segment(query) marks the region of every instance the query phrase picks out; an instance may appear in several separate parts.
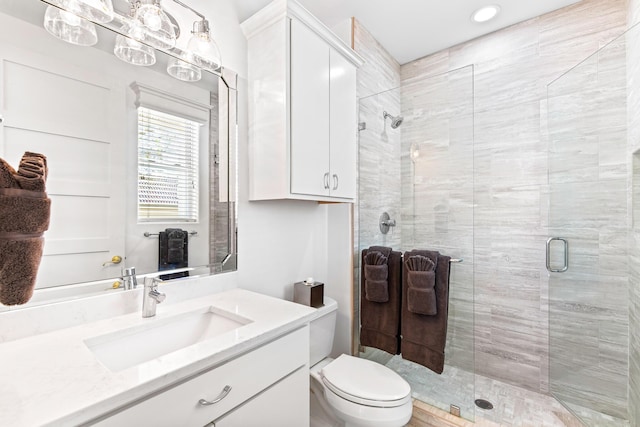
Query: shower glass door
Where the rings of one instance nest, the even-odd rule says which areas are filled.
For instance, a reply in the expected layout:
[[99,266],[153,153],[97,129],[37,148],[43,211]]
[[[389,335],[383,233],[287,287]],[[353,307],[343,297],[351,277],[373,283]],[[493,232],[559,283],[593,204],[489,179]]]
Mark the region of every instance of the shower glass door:
[[[423,366],[373,348],[361,348],[360,356],[383,364],[398,373],[410,383],[414,398],[449,412],[459,412],[462,417],[471,420],[475,418],[474,343],[474,97],[473,91],[474,70],[471,65],[447,73],[404,81],[401,87],[361,98],[359,104],[359,180],[357,219],[357,254],[372,245],[387,246],[402,252],[414,249],[436,250],[459,261],[450,265],[448,320],[446,338],[444,371],[439,375]],[[380,225],[385,212],[395,226]],[[354,313],[360,314],[357,304]]]
[[625,36],[608,45],[550,84],[547,89],[547,104],[549,212],[547,251],[547,265],[549,281],[549,332],[550,392],[587,425],[600,427],[626,425],[627,411],[629,296],[628,262],[627,258],[629,165],[627,153],[627,85]]

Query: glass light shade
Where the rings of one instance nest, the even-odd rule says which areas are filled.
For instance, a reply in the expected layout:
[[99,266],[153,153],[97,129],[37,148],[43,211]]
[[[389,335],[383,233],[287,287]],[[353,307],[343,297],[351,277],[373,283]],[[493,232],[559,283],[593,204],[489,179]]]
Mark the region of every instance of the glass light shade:
[[198,32],[193,35],[189,41],[187,47],[187,51],[193,56],[193,60],[195,64],[204,69],[211,71],[217,71],[221,66],[221,55],[218,46],[211,38],[209,32]]
[[52,3],[76,15],[98,23],[107,23],[113,20],[114,16],[114,12],[112,0],[53,0]]
[[72,13],[62,10],[50,5],[46,10],[44,20],[44,27],[49,33],[62,40],[69,43],[81,46],[92,46],[96,44],[98,39],[96,29],[94,24]]
[[150,66],[156,63],[156,58],[154,49],[139,42],[129,37],[121,35],[117,35],[114,50],[115,56],[124,61],[131,64],[141,66]]
[[145,30],[143,35],[143,39],[137,39],[159,49],[170,49],[176,46],[176,33],[173,24],[168,16],[159,6],[158,2],[146,0],[136,8],[135,18],[143,24]]
[[188,82],[193,82],[201,80],[201,69],[196,66],[176,58],[172,58],[169,62],[167,68],[167,73],[173,77],[180,80]]

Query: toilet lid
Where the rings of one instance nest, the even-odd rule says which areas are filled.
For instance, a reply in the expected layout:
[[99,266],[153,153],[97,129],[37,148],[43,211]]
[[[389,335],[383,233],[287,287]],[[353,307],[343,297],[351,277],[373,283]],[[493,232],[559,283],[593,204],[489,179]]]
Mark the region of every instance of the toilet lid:
[[410,400],[411,387],[405,380],[392,370],[380,364],[368,360],[346,355],[342,355],[322,369],[321,373],[324,384],[332,391],[338,395],[353,402],[370,406],[385,407],[392,407],[399,406]]

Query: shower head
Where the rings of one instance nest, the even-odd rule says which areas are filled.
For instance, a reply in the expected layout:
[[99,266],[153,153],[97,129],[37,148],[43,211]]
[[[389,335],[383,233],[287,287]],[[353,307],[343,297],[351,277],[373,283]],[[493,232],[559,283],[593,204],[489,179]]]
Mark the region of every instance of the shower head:
[[391,127],[394,129],[398,128],[402,123],[404,119],[403,118],[402,116],[394,116],[384,111],[383,115],[385,119],[390,118],[391,120]]

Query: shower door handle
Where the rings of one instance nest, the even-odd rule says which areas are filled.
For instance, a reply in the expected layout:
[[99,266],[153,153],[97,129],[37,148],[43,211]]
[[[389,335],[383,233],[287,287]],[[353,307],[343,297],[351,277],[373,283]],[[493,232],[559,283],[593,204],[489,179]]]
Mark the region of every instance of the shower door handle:
[[[569,245],[567,240],[563,238],[557,237],[552,237],[546,240],[546,267],[549,272],[559,273],[567,271],[569,266],[569,256],[568,247]],[[551,266],[551,252],[550,250],[551,242],[555,240],[563,242],[564,249],[563,254],[563,267],[560,269],[553,269]]]

